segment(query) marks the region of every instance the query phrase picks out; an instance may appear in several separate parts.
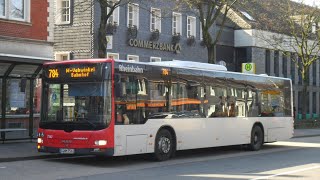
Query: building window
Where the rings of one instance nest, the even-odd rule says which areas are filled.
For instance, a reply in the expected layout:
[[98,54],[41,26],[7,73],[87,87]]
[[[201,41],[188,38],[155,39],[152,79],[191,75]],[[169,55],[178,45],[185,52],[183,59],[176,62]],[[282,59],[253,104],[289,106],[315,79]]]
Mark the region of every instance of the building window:
[[119,53],[107,53],[107,58],[114,59],[115,60],[119,60]]
[[56,52],[55,55],[55,60],[59,61],[70,60],[70,52]]
[[[302,75],[299,71],[298,69],[298,84],[301,85],[302,85],[302,80],[303,82],[302,78]],[[302,68],[302,61],[300,57],[298,55],[297,60],[298,58],[297,62],[300,68],[301,66]],[[306,76],[307,78],[310,77],[308,73]]]
[[139,28],[139,5],[137,4],[130,4],[132,3],[128,4],[128,21],[127,23],[128,27],[135,26],[138,28]]
[[287,57],[287,53],[283,53],[283,54],[282,58],[283,62],[282,70],[284,77],[287,77],[287,68],[288,64],[287,61],[288,61]]
[[161,32],[161,10],[159,9],[151,8],[151,12],[150,25],[150,31],[152,32],[156,30],[159,30],[157,31]]
[[315,61],[312,65],[312,71],[313,83],[312,81],[313,85],[316,85],[316,73],[317,75],[316,70],[316,65],[317,65]]
[[[317,86],[320,86],[319,80],[320,76],[320,63],[315,63],[318,64],[318,69],[317,73],[319,74],[318,77],[317,82],[318,82]],[[320,57],[319,56],[317,61],[320,61]],[[320,114],[319,113],[319,115],[320,115]]]
[[274,51],[274,72],[275,76],[279,77],[279,64],[280,66],[279,61],[279,51]]
[[70,23],[71,15],[70,17],[71,11],[71,7],[70,0],[57,0],[56,18],[56,23],[59,24],[70,24]]
[[296,57],[294,53],[291,53],[290,58],[291,65],[290,66],[290,72],[291,76],[292,84],[295,84],[295,68],[296,68],[294,60],[296,60]]
[[316,97],[316,92],[313,92],[312,95],[313,96],[312,99],[312,114],[311,118],[316,118],[316,112],[317,114],[316,108],[317,104]]
[[178,34],[182,35],[182,15],[179,13],[173,13],[172,24],[172,33],[173,35]]
[[135,55],[127,55],[127,60],[130,61],[139,62],[139,56]]
[[[115,8],[113,12],[109,18],[108,19],[108,23],[110,24],[114,24],[119,25],[119,10],[120,8],[118,7],[116,8]],[[112,0],[114,1],[110,2],[110,6],[111,5],[113,6],[115,2],[119,1],[117,0]],[[110,8],[108,6],[107,11],[108,14],[110,12]]]
[[0,0],[0,17],[3,17],[1,18],[5,17],[6,13],[5,14],[6,9],[5,4],[5,0]]
[[313,33],[317,33],[320,29],[319,30],[320,23],[312,23],[312,27],[311,32]]
[[30,0],[0,0],[0,18],[8,19],[12,20],[23,21],[30,21]]
[[161,58],[159,57],[150,57],[150,62],[161,62]]
[[196,37],[196,17],[188,16],[187,19],[187,37]]
[[270,75],[270,50],[266,50],[265,61],[265,73],[269,75]]

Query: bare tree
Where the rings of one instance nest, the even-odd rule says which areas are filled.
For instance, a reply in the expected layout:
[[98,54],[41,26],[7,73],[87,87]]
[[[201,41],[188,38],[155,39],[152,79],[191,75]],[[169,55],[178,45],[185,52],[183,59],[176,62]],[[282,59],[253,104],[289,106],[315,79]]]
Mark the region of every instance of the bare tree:
[[98,57],[101,58],[105,58],[106,54],[106,48],[107,42],[106,38],[107,32],[107,24],[108,20],[112,15],[115,9],[119,7],[129,3],[131,1],[127,0],[96,0],[99,2],[101,10],[100,20],[100,24],[98,32]]
[[[198,17],[201,23],[202,33],[203,42],[207,49],[208,53],[208,63],[212,64],[216,63],[216,58],[215,50],[217,42],[218,42],[224,27],[224,25],[227,19],[227,15],[230,10],[237,0],[181,0],[181,2],[187,4],[190,9],[194,10]],[[217,28],[214,34],[212,28]],[[220,26],[214,26],[218,24],[218,21]]]
[[[260,33],[256,33],[257,38],[261,39],[261,40],[272,48],[280,52],[285,56],[289,57],[291,61],[293,61],[298,72],[301,77],[302,81],[302,95],[301,100],[302,114],[302,118],[306,117],[307,97],[306,97],[308,88],[309,80],[309,70],[312,64],[319,60],[320,52],[320,9],[315,7],[307,6],[301,3],[295,3],[288,0],[283,0],[282,3],[278,9],[282,17],[279,19],[281,23],[273,24],[272,32],[266,33],[260,30]],[[289,52],[296,54],[295,56],[290,56]],[[268,23],[266,23],[266,27],[263,28],[268,30]]]

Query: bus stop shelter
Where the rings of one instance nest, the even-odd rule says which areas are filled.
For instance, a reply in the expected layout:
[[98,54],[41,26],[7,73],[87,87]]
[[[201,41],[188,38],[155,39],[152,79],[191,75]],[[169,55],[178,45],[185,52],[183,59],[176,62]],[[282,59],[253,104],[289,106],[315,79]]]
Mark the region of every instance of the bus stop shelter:
[[0,54],[0,95],[1,93],[0,102],[0,123],[1,141],[9,140],[30,139],[37,137],[35,132],[38,126],[41,97],[41,87],[42,89],[41,81],[39,76],[41,73],[43,63],[51,61],[53,60],[39,57],[21,56],[6,54]]

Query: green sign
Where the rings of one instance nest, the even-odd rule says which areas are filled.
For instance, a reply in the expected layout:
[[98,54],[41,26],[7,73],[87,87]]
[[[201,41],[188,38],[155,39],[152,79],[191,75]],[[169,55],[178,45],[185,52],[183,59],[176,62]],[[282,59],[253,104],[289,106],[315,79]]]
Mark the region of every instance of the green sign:
[[251,71],[252,69],[252,65],[250,64],[246,64],[245,67],[246,71]]
[[255,74],[256,72],[256,71],[255,68],[256,70],[255,63],[242,63],[242,72],[244,73]]

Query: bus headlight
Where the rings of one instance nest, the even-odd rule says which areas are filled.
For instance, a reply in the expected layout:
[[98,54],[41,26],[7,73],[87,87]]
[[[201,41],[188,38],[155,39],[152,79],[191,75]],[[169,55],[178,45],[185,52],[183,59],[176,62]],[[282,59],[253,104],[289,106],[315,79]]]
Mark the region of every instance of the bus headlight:
[[38,144],[42,144],[43,143],[43,139],[42,138],[38,138],[37,140]]
[[105,140],[96,140],[95,143],[95,145],[102,146],[103,146],[107,144],[107,141]]

